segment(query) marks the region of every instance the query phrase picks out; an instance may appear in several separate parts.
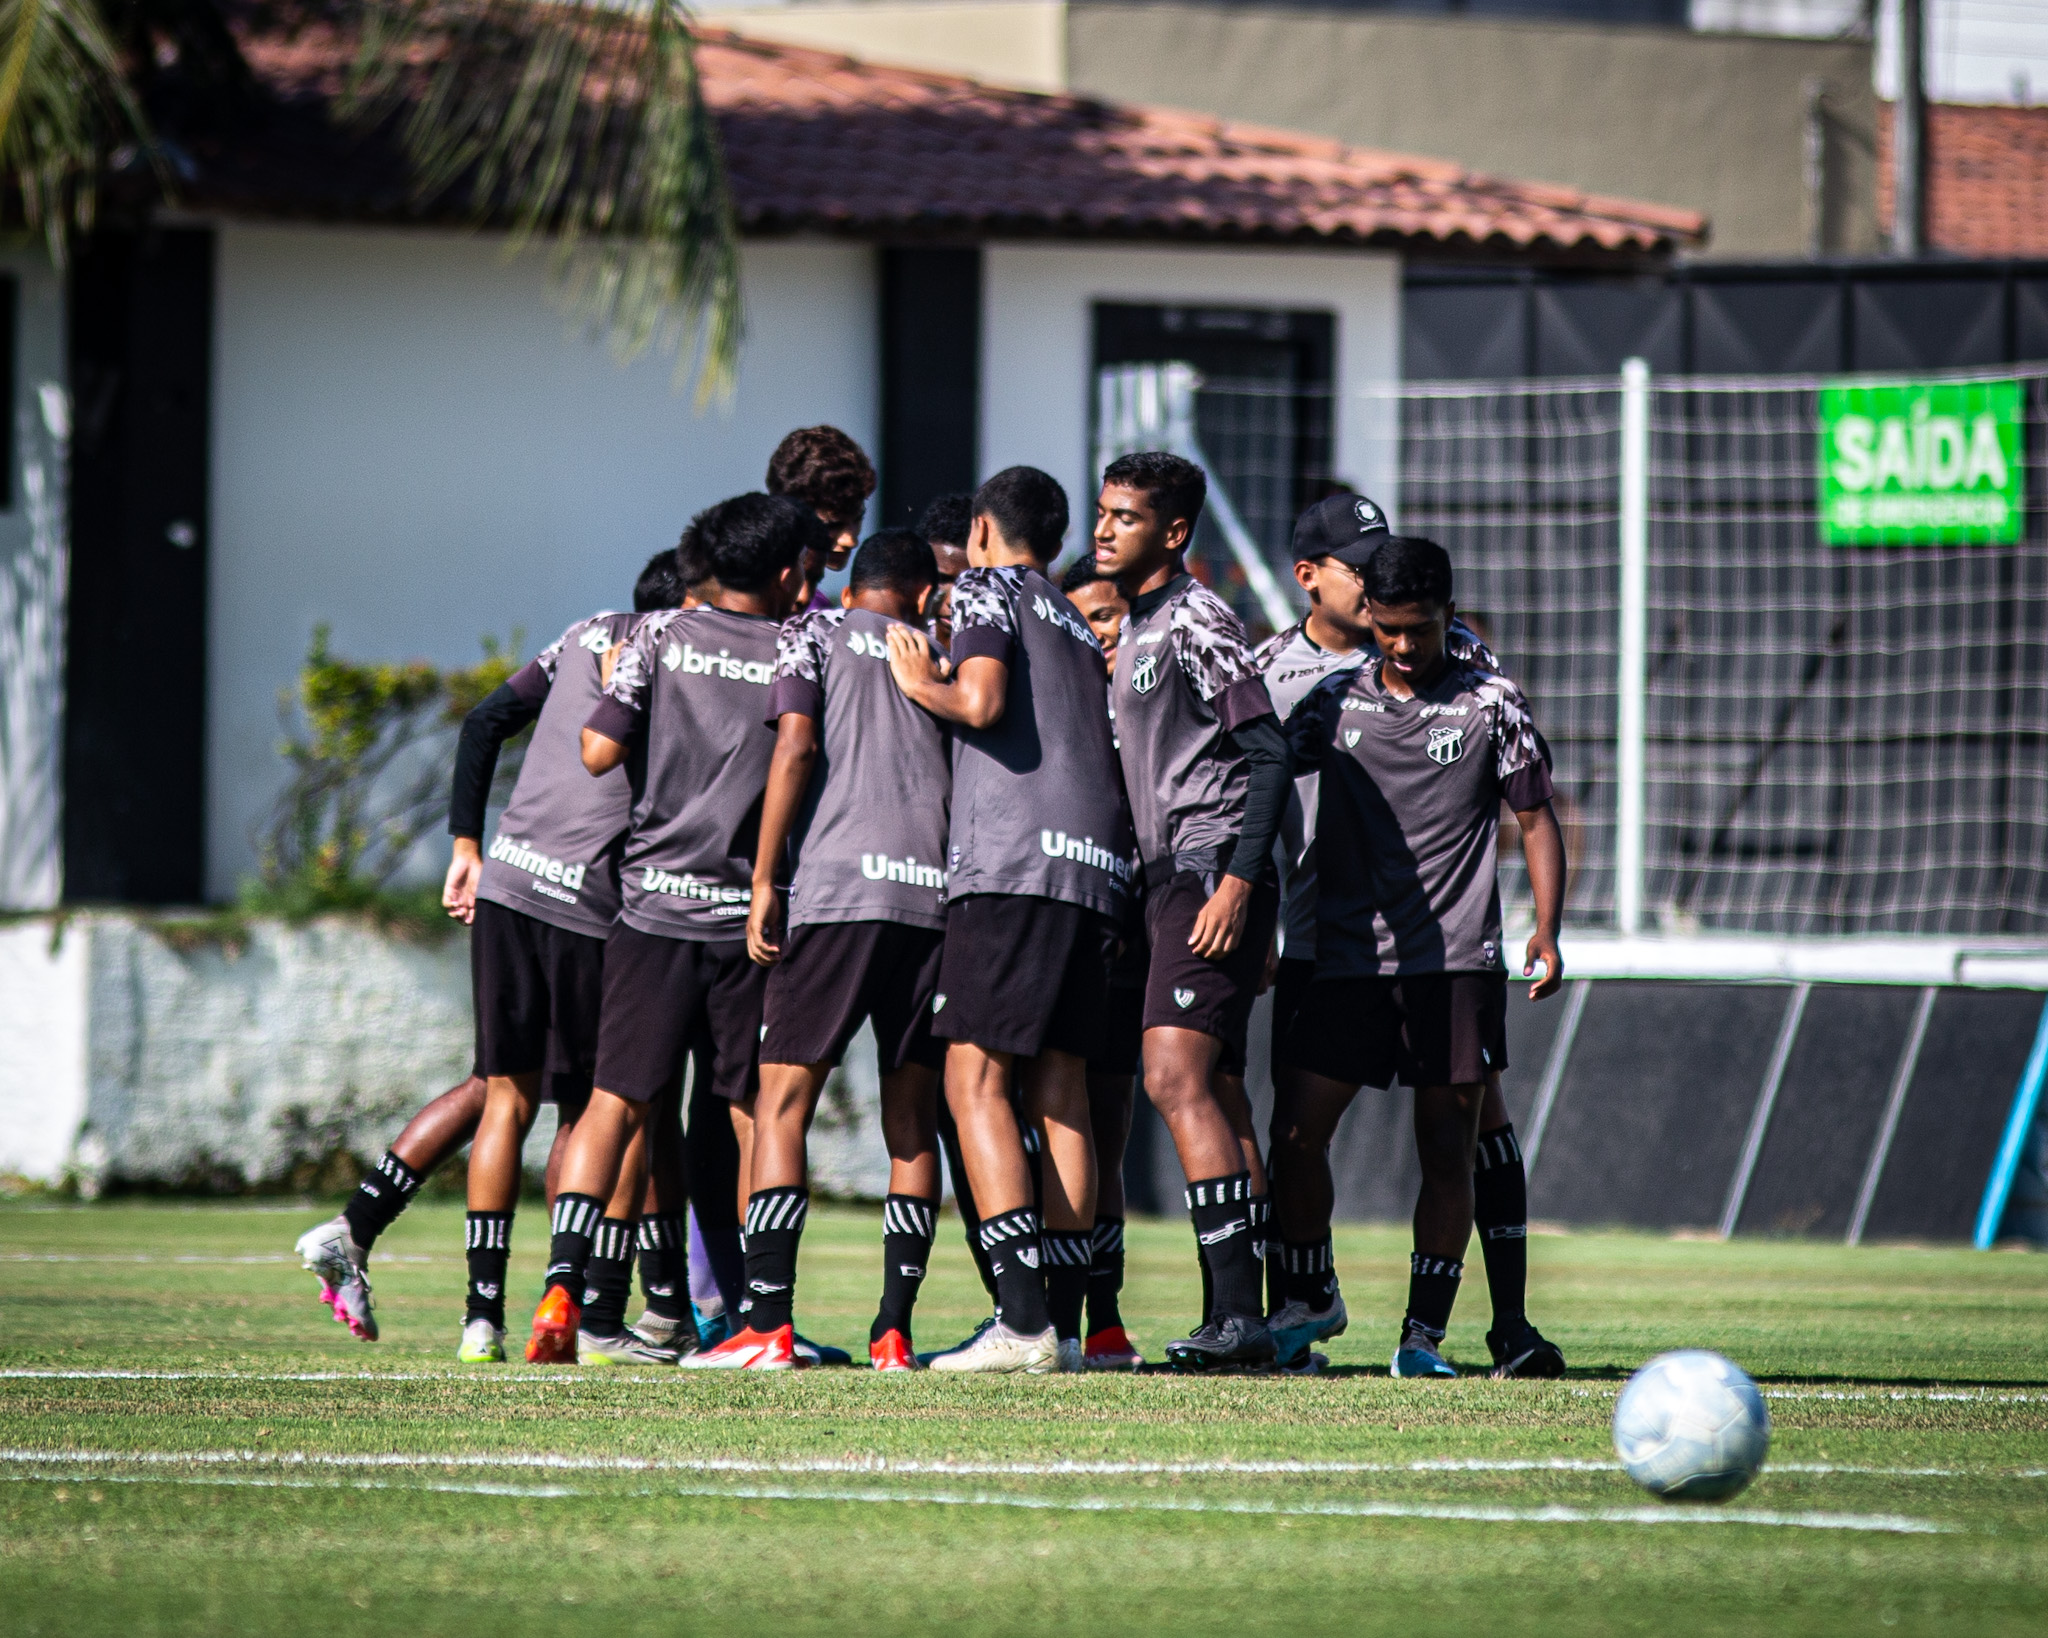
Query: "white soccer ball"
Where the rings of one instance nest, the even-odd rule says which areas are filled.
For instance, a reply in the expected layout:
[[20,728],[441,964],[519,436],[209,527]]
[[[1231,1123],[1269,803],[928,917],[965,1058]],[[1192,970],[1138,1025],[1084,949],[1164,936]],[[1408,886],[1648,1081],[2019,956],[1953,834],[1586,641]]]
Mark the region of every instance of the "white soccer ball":
[[1683,1350],[1656,1356],[1633,1375],[1618,1397],[1613,1422],[1614,1446],[1623,1467],[1640,1486],[1663,1499],[1677,1501],[1721,1501],[1740,1493],[1763,1466],[1769,1443],[1769,1416],[1761,1395],[1751,1378],[1727,1358],[1702,1350]]

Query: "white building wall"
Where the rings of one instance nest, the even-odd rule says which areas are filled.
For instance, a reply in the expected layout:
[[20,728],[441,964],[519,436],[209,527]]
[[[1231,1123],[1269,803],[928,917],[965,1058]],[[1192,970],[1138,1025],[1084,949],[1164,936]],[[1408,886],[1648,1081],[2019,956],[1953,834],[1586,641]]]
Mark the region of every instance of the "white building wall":
[[62,282],[39,244],[0,247],[0,273],[17,280],[14,400],[7,408],[12,468],[11,501],[0,513],[0,910],[41,909],[56,904],[61,884],[64,632],[69,543],[67,526],[69,409],[66,384],[66,317]]
[[480,635],[522,628],[528,656],[597,607],[628,608],[635,573],[704,504],[760,484],[773,445],[795,425],[834,422],[872,450],[879,418],[874,254],[862,245],[750,244],[743,263],[748,338],[733,402],[700,411],[666,358],[617,367],[601,345],[574,335],[548,298],[546,262],[535,254],[509,262],[496,242],[469,235],[228,223],[219,233],[209,628],[207,893],[224,899],[254,863],[249,835],[281,784],[277,696],[291,684],[315,623],[329,623],[336,652],[355,657],[474,661]]
[[1376,419],[1365,389],[1397,379],[1399,362],[1401,259],[1383,253],[1214,249],[993,246],[985,253],[980,466],[984,476],[1014,464],[1036,465],[1056,476],[1067,489],[1073,514],[1067,545],[1078,545],[1092,524],[1094,487],[1089,444],[1092,389],[1092,305],[1098,301],[1318,309],[1336,314],[1336,408],[1333,447],[1336,471],[1392,507],[1391,447],[1372,433]]

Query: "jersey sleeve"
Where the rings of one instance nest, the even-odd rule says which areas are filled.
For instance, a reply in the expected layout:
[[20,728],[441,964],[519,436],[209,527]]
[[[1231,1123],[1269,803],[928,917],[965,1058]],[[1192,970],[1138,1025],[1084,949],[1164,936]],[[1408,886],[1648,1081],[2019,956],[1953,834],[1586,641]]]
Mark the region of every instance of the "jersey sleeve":
[[1351,673],[1339,671],[1324,677],[1301,698],[1286,719],[1283,728],[1296,774],[1321,769],[1330,735],[1330,718],[1337,709],[1342,695],[1353,679]]
[[806,612],[784,623],[778,635],[777,658],[769,699],[767,720],[773,725],[782,714],[799,714],[819,719],[823,712],[825,675],[832,643],[845,614],[840,608]]
[[650,615],[619,650],[610,679],[585,726],[620,744],[630,743],[644,727],[655,666],[662,639],[681,611],[672,610]]
[[1285,649],[1292,638],[1302,630],[1301,624],[1297,624],[1268,638],[1252,651],[1251,660],[1253,667],[1262,675],[1268,673]]
[[1503,669],[1488,644],[1460,619],[1453,615],[1447,630],[1446,647],[1452,659],[1463,665],[1498,674]]
[[1019,636],[1016,617],[1017,587],[1022,575],[1015,569],[968,569],[954,581],[950,610],[953,635],[952,656],[955,663],[974,657],[989,657],[1007,662]]
[[1502,675],[1486,676],[1477,690],[1486,703],[1492,720],[1496,776],[1504,799],[1514,811],[1524,812],[1541,806],[1552,798],[1553,787],[1547,749],[1535,727],[1525,699],[1516,683]]
[[545,702],[558,672],[561,659],[566,648],[590,621],[577,621],[565,630],[560,637],[523,666],[508,679],[508,685],[523,704],[537,710]]
[[1243,624],[1229,607],[1205,588],[1198,587],[1178,601],[1169,619],[1170,640],[1176,659],[1200,700],[1212,706],[1226,731],[1274,710],[1253,654]]

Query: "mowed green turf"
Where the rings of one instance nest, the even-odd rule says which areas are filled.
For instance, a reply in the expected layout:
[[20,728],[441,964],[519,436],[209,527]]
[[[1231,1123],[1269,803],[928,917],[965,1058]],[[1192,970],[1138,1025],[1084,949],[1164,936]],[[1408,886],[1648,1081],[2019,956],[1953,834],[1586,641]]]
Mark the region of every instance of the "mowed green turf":
[[[320,1310],[289,1245],[324,1210],[152,1204],[68,1207],[14,1203],[0,1215],[0,1634],[885,1633],[1470,1634],[2028,1632],[2048,1622],[2048,1259],[2016,1254],[1590,1235],[1533,1238],[1533,1312],[1575,1367],[1565,1384],[1395,1383],[1383,1372],[1405,1286],[1405,1234],[1345,1229],[1337,1248],[1354,1323],[1319,1379],[1070,1378],[983,1381],[816,1371],[778,1378],[454,1365],[463,1273],[459,1209],[418,1205],[383,1239],[373,1266],[385,1340],[356,1344]],[[1648,1355],[1678,1345],[1724,1350],[1765,1382],[1775,1426],[1771,1469],[1727,1508],[1672,1509],[1642,1497],[1613,1466],[1607,1427],[1618,1382]],[[876,1211],[818,1209],[806,1237],[798,1317],[809,1335],[863,1353],[880,1264]],[[1197,1291],[1185,1226],[1134,1223],[1126,1315],[1150,1355],[1188,1323]],[[925,1346],[952,1341],[985,1311],[950,1215],[919,1316]],[[520,1217],[512,1306],[537,1296],[544,1214],[530,1205]],[[1476,1259],[1448,1353],[1482,1365],[1486,1303]]]

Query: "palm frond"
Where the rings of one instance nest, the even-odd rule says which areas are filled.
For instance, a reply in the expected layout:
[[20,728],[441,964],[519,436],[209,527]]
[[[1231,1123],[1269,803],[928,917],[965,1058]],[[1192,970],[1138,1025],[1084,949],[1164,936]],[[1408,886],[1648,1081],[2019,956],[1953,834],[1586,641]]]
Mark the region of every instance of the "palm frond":
[[653,348],[676,353],[679,379],[696,363],[699,399],[731,388],[741,329],[737,233],[716,133],[700,90],[685,12],[679,0],[652,0],[632,11],[598,0],[366,0],[362,35],[344,106],[361,119],[396,119],[422,201],[463,196],[479,221],[508,224],[515,248],[543,236],[553,244],[558,287],[569,308],[625,361]]
[[27,227],[43,234],[53,260],[63,265],[71,230],[90,231],[95,213],[100,172],[111,150],[131,142],[148,152],[145,121],[125,80],[117,51],[106,33],[94,0],[0,0],[0,179],[17,191]]

